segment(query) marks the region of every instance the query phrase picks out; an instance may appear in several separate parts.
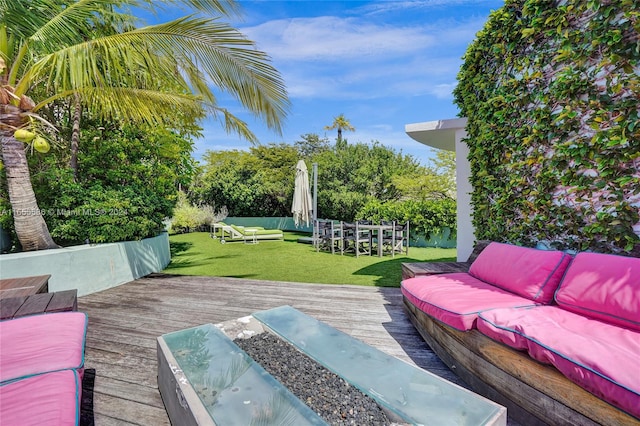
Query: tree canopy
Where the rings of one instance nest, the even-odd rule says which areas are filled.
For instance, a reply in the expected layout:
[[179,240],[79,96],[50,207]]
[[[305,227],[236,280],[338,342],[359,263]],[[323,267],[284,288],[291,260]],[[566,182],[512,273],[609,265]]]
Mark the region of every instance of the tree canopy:
[[[402,154],[377,142],[349,144],[345,142],[331,146],[328,142],[314,134],[305,134],[294,144],[272,144],[253,147],[248,151],[210,151],[205,155],[203,170],[190,189],[190,197],[195,204],[206,204],[219,208],[226,205],[229,216],[289,216],[294,186],[295,166],[300,157],[305,160],[310,171],[313,163],[318,163],[318,216],[347,221],[357,219],[363,207],[374,200],[379,203],[413,200],[417,201],[451,199],[449,191],[456,185],[452,175],[455,165],[444,157],[428,167],[423,166],[412,156]],[[419,177],[426,187],[416,188],[411,182]]]
[[[239,10],[235,1],[184,1],[180,3],[195,12],[169,22],[137,28],[131,8],[155,8],[161,3],[141,0],[118,0],[101,2],[50,0],[0,0],[0,140],[7,192],[12,209],[15,229],[24,251],[57,247],[50,234],[33,192],[23,141],[33,144],[63,129],[55,113],[48,114],[52,121],[44,119],[53,103],[84,105],[94,117],[113,123],[144,124],[174,129],[177,122],[201,118],[206,114],[218,117],[223,127],[253,141],[255,137],[246,124],[217,102],[216,89],[229,93],[270,127],[279,131],[289,106],[285,85],[266,53],[256,49],[255,44],[238,31],[219,19],[237,14]],[[39,136],[16,139],[18,133],[23,137],[26,132]]]

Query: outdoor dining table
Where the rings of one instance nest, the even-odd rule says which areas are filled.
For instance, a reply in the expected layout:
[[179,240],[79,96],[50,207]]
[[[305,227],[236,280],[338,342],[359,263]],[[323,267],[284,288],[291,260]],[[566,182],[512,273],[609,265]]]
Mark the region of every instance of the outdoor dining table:
[[[383,254],[383,246],[382,242],[384,233],[386,231],[393,231],[394,227],[392,224],[371,224],[367,225],[363,224],[359,224],[357,228],[365,230],[370,230],[374,234],[378,241],[377,248],[377,253],[380,258]],[[371,237],[374,238],[374,235]]]

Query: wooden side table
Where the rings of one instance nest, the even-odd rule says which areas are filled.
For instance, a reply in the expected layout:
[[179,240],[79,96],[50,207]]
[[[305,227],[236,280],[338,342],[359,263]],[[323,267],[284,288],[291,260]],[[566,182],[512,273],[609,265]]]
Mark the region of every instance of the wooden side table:
[[443,274],[463,272],[468,272],[470,265],[468,262],[418,262],[414,263],[402,263],[402,279],[412,278],[418,276],[423,276],[439,274]]
[[0,299],[0,320],[10,319],[28,315],[69,311],[77,311],[77,289],[50,293],[39,293],[28,296],[4,298]]
[[487,240],[477,241],[471,254],[466,262],[428,262],[402,263],[402,280],[412,278],[418,276],[426,276],[440,274],[458,273],[463,272],[468,272],[471,265],[479,255],[491,242]]
[[51,275],[39,275],[41,276],[36,276],[16,278],[0,279],[0,299],[16,297],[25,297],[39,293],[44,293],[48,292],[48,281]]

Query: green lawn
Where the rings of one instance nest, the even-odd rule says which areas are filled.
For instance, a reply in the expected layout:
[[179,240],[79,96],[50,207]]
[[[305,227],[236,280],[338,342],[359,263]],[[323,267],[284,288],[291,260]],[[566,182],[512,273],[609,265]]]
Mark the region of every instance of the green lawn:
[[261,241],[257,244],[245,244],[241,242],[228,242],[224,244],[211,238],[208,233],[195,233],[175,235],[170,236],[172,260],[164,272],[173,274],[188,275],[231,277],[265,280],[297,282],[339,284],[352,284],[374,286],[399,286],[401,279],[401,263],[406,262],[439,261],[455,261],[456,249],[424,248],[410,248],[408,256],[403,254],[393,257],[361,256],[357,258],[352,254],[341,255],[322,252],[317,253],[312,245],[298,243],[297,238],[308,235],[289,232],[285,232],[285,241]]

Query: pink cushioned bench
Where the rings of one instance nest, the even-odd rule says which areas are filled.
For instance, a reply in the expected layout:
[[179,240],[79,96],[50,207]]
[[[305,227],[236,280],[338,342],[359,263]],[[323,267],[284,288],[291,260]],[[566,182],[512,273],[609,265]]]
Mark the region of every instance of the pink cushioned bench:
[[525,351],[533,358],[543,363],[553,365],[567,377],[595,395],[623,409],[640,418],[640,395],[639,391],[640,369],[640,333],[562,310],[554,306],[538,306],[533,308],[515,309],[498,309],[480,313],[478,324],[479,331],[491,338],[517,349]]
[[530,356],[541,362],[553,365],[566,376],[592,393],[640,418],[640,259],[592,253],[580,253],[575,258],[555,294],[556,305],[522,309],[497,309],[481,312],[477,323],[479,331],[493,339],[520,350],[527,351]]
[[81,312],[62,312],[21,317],[0,322],[0,424],[15,425],[57,425],[78,424],[82,376],[84,369],[84,353],[88,316]]
[[534,360],[551,365],[578,386],[601,399],[640,420],[640,259],[621,256],[593,253],[579,253],[574,258],[560,251],[545,251],[494,242],[488,245],[471,265],[468,273],[448,274],[419,277],[403,280],[401,288],[406,302],[429,317],[462,332],[478,332],[491,339],[524,353]]
[[403,281],[402,292],[414,305],[424,312],[458,330],[465,331],[476,328],[476,321],[481,311],[498,307],[511,307],[530,306],[535,303],[529,299],[519,296],[486,283],[466,273],[456,273],[414,278]]
[[464,331],[476,328],[475,323],[479,312],[499,307],[516,307],[529,306],[550,301],[571,259],[570,255],[557,251],[548,251],[536,250],[499,243],[490,243],[480,254],[472,264],[468,273],[461,273],[420,276],[402,281],[402,293],[419,309],[454,328]]
[[42,374],[0,384],[0,425],[40,426],[53,425],[78,425],[80,414],[79,405],[81,394],[81,380],[77,370],[63,370]]
[[84,351],[87,323],[87,314],[80,312],[65,312],[59,313],[29,316],[4,321],[0,321],[0,383],[26,376],[66,369],[77,369],[81,374],[84,364]]

